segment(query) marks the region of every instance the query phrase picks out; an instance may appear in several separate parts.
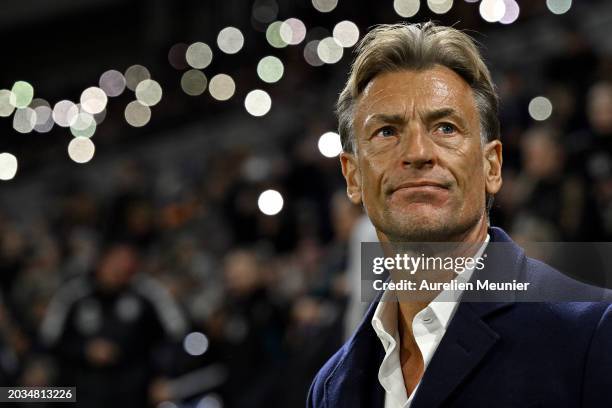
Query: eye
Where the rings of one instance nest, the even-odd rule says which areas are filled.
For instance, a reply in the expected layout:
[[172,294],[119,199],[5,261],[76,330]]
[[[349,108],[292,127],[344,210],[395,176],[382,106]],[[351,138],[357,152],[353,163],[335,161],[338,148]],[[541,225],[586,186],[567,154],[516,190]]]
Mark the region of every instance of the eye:
[[390,126],[384,126],[376,131],[375,136],[381,136],[384,138],[388,137],[395,136],[397,133],[396,129]]
[[457,129],[453,124],[447,123],[442,123],[437,126],[436,130],[440,132],[445,135],[450,135],[454,134],[457,130]]

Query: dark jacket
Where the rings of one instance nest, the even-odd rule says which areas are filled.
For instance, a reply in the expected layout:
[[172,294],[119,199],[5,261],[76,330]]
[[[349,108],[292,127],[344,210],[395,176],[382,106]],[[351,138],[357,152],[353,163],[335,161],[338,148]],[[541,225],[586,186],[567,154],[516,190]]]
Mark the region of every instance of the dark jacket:
[[[612,305],[604,302],[503,302],[461,302],[423,376],[410,408],[461,407],[480,408],[531,407],[578,408],[612,407]],[[384,355],[384,350],[370,323],[376,307],[376,300],[370,307],[358,329],[342,348],[326,363],[315,378],[310,390],[307,404],[309,408],[369,407],[383,408],[385,392],[378,380],[378,371]],[[590,287],[567,279],[551,267],[525,256],[524,251],[499,228],[490,228],[491,242],[507,242],[502,254],[497,254],[495,264],[489,259],[481,272],[487,276],[493,271],[506,277],[521,277],[546,290],[578,292]]]

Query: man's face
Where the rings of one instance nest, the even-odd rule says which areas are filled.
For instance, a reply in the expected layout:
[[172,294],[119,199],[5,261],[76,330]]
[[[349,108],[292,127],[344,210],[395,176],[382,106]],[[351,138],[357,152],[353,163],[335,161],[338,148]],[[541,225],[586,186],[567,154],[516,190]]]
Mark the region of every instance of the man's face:
[[408,70],[380,74],[371,81],[357,101],[353,125],[357,148],[355,154],[342,153],[341,161],[349,196],[354,203],[363,202],[368,215],[377,229],[381,240],[400,241],[448,241],[460,239],[481,222],[485,226],[485,192],[495,194],[501,186],[501,144],[497,141],[491,142],[483,147],[481,142],[479,116],[471,88],[459,75],[446,67],[436,66],[430,69],[420,71]]

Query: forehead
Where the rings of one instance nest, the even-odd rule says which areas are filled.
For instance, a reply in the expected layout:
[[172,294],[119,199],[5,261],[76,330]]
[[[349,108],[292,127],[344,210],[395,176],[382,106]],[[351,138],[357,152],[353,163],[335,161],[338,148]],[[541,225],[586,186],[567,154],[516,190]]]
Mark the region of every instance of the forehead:
[[451,107],[464,116],[469,121],[476,113],[474,96],[471,88],[467,82],[451,69],[441,66],[435,66],[424,70],[403,70],[379,74],[370,81],[358,99],[355,112],[355,121],[358,129],[369,116],[377,113],[390,114],[404,114],[408,112],[416,112]]

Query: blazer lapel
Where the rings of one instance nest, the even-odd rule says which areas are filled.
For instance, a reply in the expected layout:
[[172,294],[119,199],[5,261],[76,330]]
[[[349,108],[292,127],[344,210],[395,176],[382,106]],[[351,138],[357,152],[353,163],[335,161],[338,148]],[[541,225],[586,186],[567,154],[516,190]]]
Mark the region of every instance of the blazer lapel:
[[[424,374],[414,399],[411,408],[431,408],[440,406],[476,368],[500,338],[499,334],[492,329],[485,320],[486,316],[502,309],[514,306],[514,301],[497,302],[489,300],[483,302],[463,301],[459,304],[446,332],[428,366]],[[505,281],[518,278],[523,268],[525,258],[524,253],[501,229],[491,227],[489,231],[491,238],[491,242],[504,242],[505,244],[486,249],[488,257],[485,263],[485,268],[473,275],[471,281],[480,278],[485,278],[494,281]],[[477,299],[484,300],[479,295]]]
[[384,408],[384,390],[378,380],[378,373],[380,365],[384,357],[384,350],[370,323],[379,299],[375,300],[370,307],[359,327],[347,345],[346,354],[325,383],[326,406],[337,408]]

